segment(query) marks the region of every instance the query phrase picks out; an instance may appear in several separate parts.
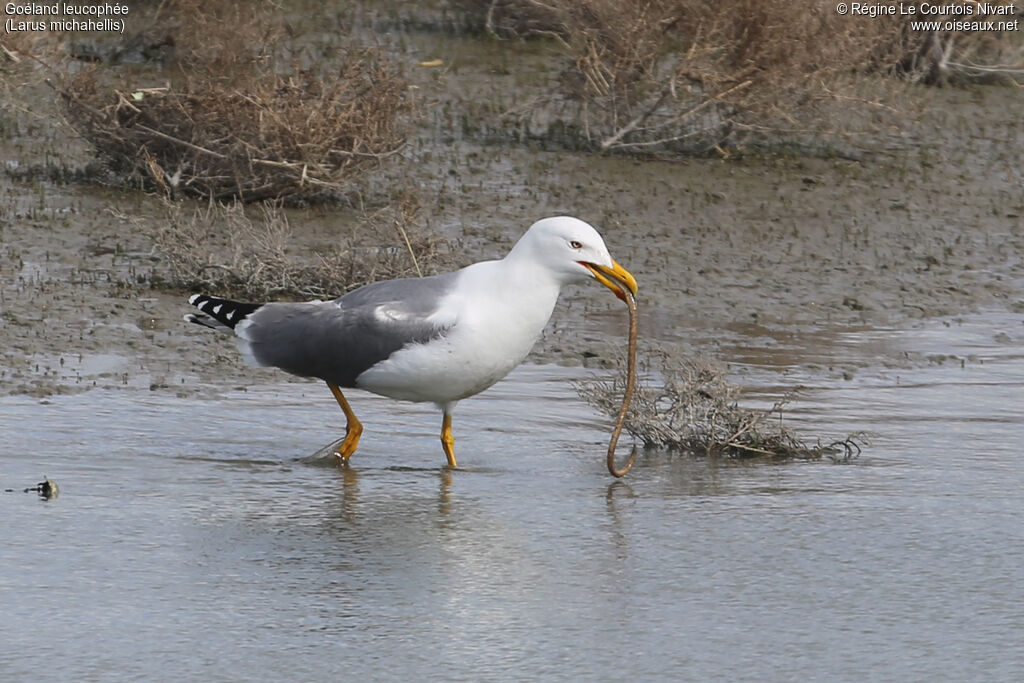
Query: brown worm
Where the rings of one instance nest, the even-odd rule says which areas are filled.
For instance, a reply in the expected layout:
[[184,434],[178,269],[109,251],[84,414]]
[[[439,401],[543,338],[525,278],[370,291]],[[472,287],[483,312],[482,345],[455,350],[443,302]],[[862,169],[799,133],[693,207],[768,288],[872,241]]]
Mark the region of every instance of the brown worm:
[[627,357],[627,374],[626,385],[622,403],[610,441],[607,454],[607,466],[610,473],[615,477],[620,478],[630,471],[637,456],[638,451],[635,444],[626,463],[621,469],[617,469],[615,463],[615,453],[619,437],[623,428],[628,410],[634,391],[636,375],[636,351],[638,331],[638,313],[635,299],[628,289],[621,287],[622,294],[629,310],[629,331]]

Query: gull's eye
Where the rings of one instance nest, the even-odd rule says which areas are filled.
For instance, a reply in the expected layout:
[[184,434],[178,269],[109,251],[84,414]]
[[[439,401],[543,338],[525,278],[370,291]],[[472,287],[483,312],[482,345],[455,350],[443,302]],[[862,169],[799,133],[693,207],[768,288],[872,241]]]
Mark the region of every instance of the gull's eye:
[[582,248],[583,246],[582,242],[575,240],[573,240],[569,243],[571,248],[578,250]]

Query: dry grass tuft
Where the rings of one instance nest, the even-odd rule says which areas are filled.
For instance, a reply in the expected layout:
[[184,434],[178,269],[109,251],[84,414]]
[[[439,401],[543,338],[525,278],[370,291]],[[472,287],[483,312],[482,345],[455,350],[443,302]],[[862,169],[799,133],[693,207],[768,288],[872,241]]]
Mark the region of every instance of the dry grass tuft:
[[[661,366],[661,382],[657,385],[642,382],[638,385],[624,428],[648,447],[666,448],[712,457],[818,460],[825,456],[842,461],[858,456],[866,440],[861,433],[827,443],[807,444],[782,423],[784,401],[780,401],[767,410],[755,410],[739,406],[740,389],[727,381],[724,368],[707,360],[685,357],[662,350],[655,353],[655,362]],[[621,366],[620,371],[613,379],[582,382],[577,385],[577,392],[594,407],[610,415],[615,415],[621,403],[625,379]]]
[[419,204],[412,195],[406,195],[392,207],[366,216],[346,234],[338,236],[336,246],[315,255],[315,260],[310,263],[309,254],[295,254],[294,236],[285,211],[275,205],[263,204],[256,210],[247,210],[240,202],[224,205],[212,203],[205,209],[189,211],[176,204],[168,204],[168,220],[155,229],[148,225],[141,227],[152,232],[166,272],[167,285],[180,289],[209,291],[248,300],[260,301],[275,298],[332,298],[373,281],[430,274],[447,264],[443,241],[419,225]]
[[808,0],[787,3],[737,0],[457,0],[462,9],[475,14],[488,31],[500,36],[549,35],[564,45],[574,64],[563,75],[560,95],[513,113],[524,126],[528,119],[543,119],[537,108],[560,108],[557,117],[571,122],[589,146],[600,150],[651,151],[701,151],[769,136],[797,136],[845,133],[852,129],[848,112],[837,118],[835,108],[867,110],[876,115],[889,111],[894,88],[875,78],[869,87],[850,76],[900,67],[904,74],[918,73],[933,63],[954,64],[951,54],[936,56],[930,41],[962,47],[984,41],[991,46],[993,40],[1021,56],[1020,35],[995,37],[979,33],[947,39],[908,34],[907,22],[894,17],[854,17],[838,15],[834,5]]
[[208,3],[168,3],[174,12],[165,29],[173,33],[156,42],[174,45],[174,58],[167,72],[121,71],[102,63],[67,78],[61,89],[69,121],[121,175],[167,193],[249,201],[343,190],[361,173],[399,150],[404,143],[404,118],[412,109],[407,83],[394,64],[377,48],[342,47],[326,62],[331,67],[299,66],[303,59],[284,55],[283,32],[269,17],[240,2]]

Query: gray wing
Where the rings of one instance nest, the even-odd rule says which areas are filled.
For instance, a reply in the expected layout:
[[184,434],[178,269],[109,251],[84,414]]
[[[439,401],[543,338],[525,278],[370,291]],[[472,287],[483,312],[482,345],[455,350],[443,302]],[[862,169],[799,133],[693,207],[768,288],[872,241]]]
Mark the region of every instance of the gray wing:
[[243,353],[258,365],[273,366],[299,376],[316,377],[343,387],[352,387],[360,374],[408,344],[423,343],[443,335],[451,325],[428,320],[455,285],[457,272],[435,276],[384,281],[365,286],[330,302],[294,303],[267,303],[251,314],[236,330]]

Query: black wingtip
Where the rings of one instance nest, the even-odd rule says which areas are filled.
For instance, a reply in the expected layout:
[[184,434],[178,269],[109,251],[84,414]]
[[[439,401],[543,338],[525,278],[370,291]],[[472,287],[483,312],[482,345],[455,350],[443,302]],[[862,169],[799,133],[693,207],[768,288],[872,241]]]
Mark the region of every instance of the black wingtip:
[[[224,326],[233,328],[253,312],[262,306],[262,304],[246,303],[199,294],[194,294],[188,299],[189,303]],[[190,322],[211,327],[210,323],[197,316],[190,314],[184,318]]]

